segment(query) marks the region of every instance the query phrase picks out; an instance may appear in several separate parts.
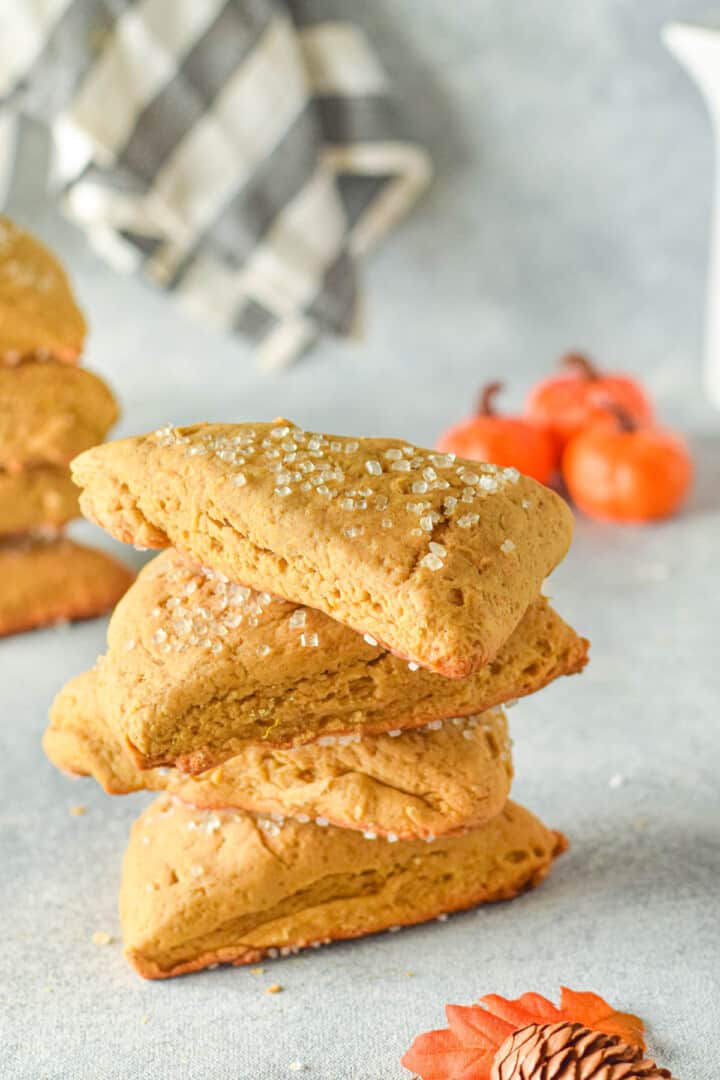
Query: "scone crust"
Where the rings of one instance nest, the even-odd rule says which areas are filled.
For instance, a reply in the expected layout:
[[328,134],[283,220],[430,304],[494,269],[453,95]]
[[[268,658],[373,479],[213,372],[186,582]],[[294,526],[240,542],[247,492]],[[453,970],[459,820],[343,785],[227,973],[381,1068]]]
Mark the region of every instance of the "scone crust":
[[571,540],[572,514],[558,495],[516,472],[420,450],[398,439],[361,439],[309,434],[283,420],[272,424],[202,425],[162,431],[94,448],[72,463],[84,513],[122,540],[152,547],[175,547],[236,581],[315,608],[362,633],[368,634],[399,655],[449,677],[465,677],[489,662],[512,632],[548,574],[564,556]]
[[163,795],[134,824],[124,863],[120,905],[126,955],[135,968],[146,978],[162,978],[198,970],[216,963],[244,964],[321,942],[355,937],[426,920],[482,903],[508,899],[541,882],[567,843],[562,835],[545,828],[530,812],[511,802],[490,823],[461,836],[393,844],[381,839],[371,841],[352,831],[286,821],[282,825],[237,813],[196,811]]
[[77,304],[65,271],[52,253],[31,234],[5,217],[0,216],[0,364],[15,364],[31,358],[48,357],[58,361],[75,362],[82,351],[86,334],[85,319]]
[[332,740],[332,745],[315,744],[292,750],[278,750],[252,743],[222,765],[194,778],[173,769],[138,770],[120,736],[103,714],[98,692],[96,669],[72,679],[58,695],[51,710],[51,721],[42,743],[47,754],[57,767],[74,775],[92,775],[111,795],[144,790],[165,791],[196,807],[206,809],[232,808],[268,815],[291,816],[407,840],[454,833],[483,824],[499,813],[508,797],[512,777],[511,745],[504,715],[498,710],[462,720],[450,720],[428,729],[370,737],[352,742]]
[[3,582],[0,598],[0,637],[54,624],[58,622],[95,617],[111,609],[133,580],[133,574],[126,566],[105,553],[63,538],[52,541],[34,540],[3,543],[0,547],[0,578]]
[[11,473],[0,470],[0,537],[6,537],[45,528],[60,528],[79,515],[78,490],[71,478],[68,468],[47,466],[31,469],[18,473]]
[[196,774],[237,754],[248,740],[283,748],[331,735],[370,734],[421,726],[436,719],[473,714],[533,692],[559,676],[581,670],[587,660],[587,644],[540,598],[533,602],[493,662],[464,680],[450,680],[424,669],[411,670],[407,663],[322,613],[238,587],[196,566],[172,550],[148,563],[113,615],[108,632],[109,652],[100,672],[105,713],[119,723],[139,766],[146,768],[170,764]]
[[28,467],[47,465],[65,466],[77,454],[101,441],[118,418],[118,406],[111,391],[100,377],[82,368],[51,362],[28,362],[15,367],[0,367],[0,467],[11,472]]

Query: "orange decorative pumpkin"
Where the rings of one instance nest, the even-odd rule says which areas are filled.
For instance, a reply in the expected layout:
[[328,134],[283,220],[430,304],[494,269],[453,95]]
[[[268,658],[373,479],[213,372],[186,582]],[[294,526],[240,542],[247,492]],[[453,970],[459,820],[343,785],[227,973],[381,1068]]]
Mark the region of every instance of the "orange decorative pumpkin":
[[526,404],[526,415],[554,433],[562,447],[580,431],[606,416],[609,406],[618,405],[639,425],[647,425],[653,422],[654,410],[648,396],[637,381],[627,376],[600,372],[583,354],[569,353],[562,361],[564,371],[539,382],[529,394]]
[[615,406],[615,418],[589,428],[573,438],[566,447],[562,459],[562,472],[569,493],[574,503],[589,516],[603,520],[630,523],[662,519],[675,513],[691,487],[693,470],[691,455],[684,441],[673,432],[657,427],[638,427],[628,413]]
[[520,472],[546,484],[551,481],[558,465],[558,451],[556,441],[550,433],[530,420],[520,417],[499,415],[494,412],[493,400],[503,385],[498,382],[487,385],[482,392],[479,409],[476,415],[450,428],[437,444],[437,449],[445,453],[451,452],[463,457],[490,463],[505,467],[514,467]]

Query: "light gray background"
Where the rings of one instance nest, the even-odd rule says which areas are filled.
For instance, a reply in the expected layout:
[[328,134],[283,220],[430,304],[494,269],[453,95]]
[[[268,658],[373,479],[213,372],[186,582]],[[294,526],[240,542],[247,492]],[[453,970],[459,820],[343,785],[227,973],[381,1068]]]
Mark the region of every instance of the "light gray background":
[[[93,324],[87,363],[108,377],[124,403],[123,433],[200,419],[265,419],[284,412],[310,428],[403,435],[425,444],[470,408],[478,383],[500,373],[513,383],[507,402],[519,403],[528,386],[568,346],[587,346],[609,364],[643,373],[666,418],[689,433],[698,457],[697,489],[685,515],[663,526],[644,528],[599,527],[579,520],[576,544],[550,587],[558,609],[593,640],[592,664],[581,679],[565,680],[510,713],[516,745],[516,796],[571,836],[572,848],[543,889],[517,901],[427,926],[265,965],[264,977],[231,968],[158,984],[143,983],[125,964],[118,943],[102,949],[90,943],[95,929],[118,935],[116,893],[127,828],[145,799],[108,800],[88,782],[70,783],[47,764],[38,746],[51,697],[66,678],[91,664],[104,645],[103,621],[30,635],[0,643],[2,800],[0,822],[3,931],[0,952],[0,1075],[14,1080],[108,1078],[267,1080],[300,1074],[322,1080],[400,1080],[399,1058],[415,1033],[442,1024],[444,1001],[468,1003],[484,992],[556,991],[560,983],[594,990],[648,1018],[656,1055],[685,1080],[709,1080],[720,1062],[720,836],[717,617],[720,504],[720,419],[701,401],[700,356],[711,160],[708,122],[694,91],[658,41],[664,19],[704,15],[709,5],[678,0],[493,0],[459,3],[372,0],[359,7],[407,106],[410,128],[432,149],[439,175],[426,201],[366,269],[368,336],[360,347],[328,342],[283,377],[259,376],[246,349],[184,319],[166,299],[105,269],[45,201],[43,145],[36,132],[24,138],[22,179],[13,193],[11,211],[64,253]],[[262,992],[274,980],[286,987],[277,997]],[[84,818],[69,815],[76,802],[89,807]]]

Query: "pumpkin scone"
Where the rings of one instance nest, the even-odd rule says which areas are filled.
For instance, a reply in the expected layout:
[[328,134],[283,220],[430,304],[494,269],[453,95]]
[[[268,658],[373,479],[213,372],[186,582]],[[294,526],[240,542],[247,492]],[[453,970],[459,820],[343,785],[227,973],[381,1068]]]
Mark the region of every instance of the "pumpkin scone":
[[4,537],[45,528],[58,528],[79,515],[78,490],[72,481],[68,468],[48,466],[11,473],[0,469],[0,536]]
[[33,357],[48,357],[60,361],[75,362],[82,351],[86,334],[85,320],[76,302],[65,271],[52,253],[32,235],[5,217],[0,216],[0,364],[14,364]]
[[452,833],[483,824],[500,812],[508,795],[512,778],[511,747],[504,715],[499,709],[479,716],[433,723],[429,729],[359,739],[353,736],[291,750],[277,750],[253,743],[221,766],[194,778],[173,769],[138,770],[116,729],[105,717],[97,690],[97,674],[94,669],[71,680],[56,698],[42,746],[55,766],[74,775],[92,775],[109,794],[123,794],[146,789],[167,792],[199,808],[235,808],[261,814],[278,814],[405,840]]
[[73,475],[82,491],[82,512],[122,540],[151,548],[175,547],[234,581],[320,610],[408,660],[451,678],[467,677],[493,659],[568,548],[572,531],[572,512],[558,495],[516,471],[419,449],[398,439],[356,438],[307,433],[284,419],[272,423],[168,427],[157,432],[96,447],[74,460]]
[[143,977],[159,978],[190,972],[219,963],[245,964],[332,940],[350,938],[424,921],[486,902],[508,899],[543,880],[555,857],[567,847],[563,836],[546,828],[530,812],[511,802],[490,823],[459,836],[439,839],[432,842],[369,840],[352,830],[260,818],[233,811],[199,811],[163,794],[134,824],[124,862],[120,904],[126,956]]
[[38,628],[62,621],[94,617],[111,609],[132,582],[133,574],[128,568],[104,552],[83,546],[67,539],[47,541],[39,539],[25,539],[15,542],[6,541],[0,545],[0,578],[3,584],[0,594],[0,636]]
[[43,362],[28,362],[15,367],[0,367],[0,467],[9,471],[18,471],[27,467],[41,465],[65,466],[77,454],[101,441],[116,421],[119,414],[117,403],[111,391],[100,377],[82,368],[63,364]]
[[309,742],[323,736],[373,733],[420,726],[436,719],[477,713],[535,691],[561,675],[580,671],[586,662],[588,644],[559,617],[542,597],[535,599],[493,662],[464,680],[450,680],[406,662],[320,612],[276,599],[229,582],[219,573],[198,567],[171,549],[147,564],[112,616],[108,633],[109,653],[99,671],[106,714],[120,725],[139,766],[176,765],[188,772],[200,772],[237,753],[248,739],[280,747]]

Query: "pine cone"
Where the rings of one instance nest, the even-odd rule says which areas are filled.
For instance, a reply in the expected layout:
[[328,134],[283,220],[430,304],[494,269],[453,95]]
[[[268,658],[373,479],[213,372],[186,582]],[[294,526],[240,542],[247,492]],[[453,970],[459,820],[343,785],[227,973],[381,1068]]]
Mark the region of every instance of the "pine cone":
[[670,1072],[657,1066],[653,1061],[644,1058],[641,1050],[622,1043],[618,1037],[595,1032],[578,1023],[561,1022],[553,1024],[531,1025],[515,1032],[507,1038],[496,1054],[490,1080],[672,1080]]

